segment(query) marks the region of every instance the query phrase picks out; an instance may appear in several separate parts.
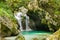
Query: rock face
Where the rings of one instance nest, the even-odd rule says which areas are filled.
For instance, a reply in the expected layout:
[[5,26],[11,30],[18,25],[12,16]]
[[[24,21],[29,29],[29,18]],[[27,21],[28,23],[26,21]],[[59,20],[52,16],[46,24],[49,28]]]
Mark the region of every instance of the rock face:
[[60,40],[60,29],[54,33],[52,34],[54,35],[49,35],[51,36],[46,39],[47,40]]
[[13,20],[13,17],[6,11],[2,8],[0,8],[0,36],[4,37],[9,36],[14,36],[18,34],[19,34],[18,27],[17,23],[13,21],[16,19]]
[[17,24],[16,24],[9,18],[4,15],[5,16],[0,16],[1,26],[1,30],[0,28],[1,32],[0,31],[1,36],[6,36],[17,35],[19,33],[17,28]]

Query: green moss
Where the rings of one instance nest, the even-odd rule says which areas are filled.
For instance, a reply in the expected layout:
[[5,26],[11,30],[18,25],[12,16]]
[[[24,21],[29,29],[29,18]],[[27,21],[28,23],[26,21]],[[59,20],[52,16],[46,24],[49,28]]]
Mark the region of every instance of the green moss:
[[16,39],[14,40],[25,40],[25,39],[22,35],[18,35]]

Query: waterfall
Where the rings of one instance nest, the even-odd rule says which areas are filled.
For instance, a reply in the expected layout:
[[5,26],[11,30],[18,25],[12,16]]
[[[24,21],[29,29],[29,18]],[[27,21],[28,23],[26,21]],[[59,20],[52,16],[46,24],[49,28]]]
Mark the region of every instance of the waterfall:
[[28,15],[21,13],[23,12],[17,12],[15,15],[15,17],[17,20],[20,26],[20,30],[23,31],[22,20],[22,16],[26,17],[26,31],[30,31],[31,29],[29,27],[29,16],[26,16]]
[[21,18],[22,14],[23,13],[19,12],[15,14],[15,18],[16,18],[20,27],[20,30],[23,31],[22,22],[22,16]]
[[26,15],[26,31],[30,31],[31,29],[29,26],[29,16]]

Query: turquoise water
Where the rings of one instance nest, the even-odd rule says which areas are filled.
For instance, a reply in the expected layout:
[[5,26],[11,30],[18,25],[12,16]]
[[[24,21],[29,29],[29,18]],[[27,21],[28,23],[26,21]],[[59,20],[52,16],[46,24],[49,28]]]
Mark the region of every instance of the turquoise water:
[[23,31],[22,33],[25,38],[25,40],[33,40],[33,38],[37,38],[37,39],[41,40],[45,38],[47,38],[47,36],[51,35],[51,32],[41,31]]
[[36,34],[40,34],[38,33],[42,34],[46,33],[51,34],[51,32],[41,31],[23,31],[22,34],[25,35],[29,35]]
[[[37,38],[39,40],[41,40],[47,38],[50,34],[51,36],[51,32],[41,31],[23,31],[22,34],[23,37],[24,35],[25,40],[34,40],[32,39]],[[9,40],[15,40],[16,37],[7,37],[4,39]],[[20,33],[20,35],[21,35],[21,34]]]

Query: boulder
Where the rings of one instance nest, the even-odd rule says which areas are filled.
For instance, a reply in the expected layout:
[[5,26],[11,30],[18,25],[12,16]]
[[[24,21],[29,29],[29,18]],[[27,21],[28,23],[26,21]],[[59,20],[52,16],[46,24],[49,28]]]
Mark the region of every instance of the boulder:
[[60,40],[60,29],[58,30],[47,38],[46,40]]

